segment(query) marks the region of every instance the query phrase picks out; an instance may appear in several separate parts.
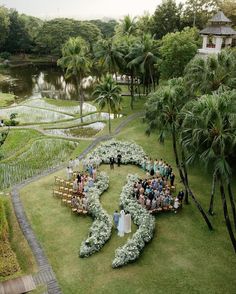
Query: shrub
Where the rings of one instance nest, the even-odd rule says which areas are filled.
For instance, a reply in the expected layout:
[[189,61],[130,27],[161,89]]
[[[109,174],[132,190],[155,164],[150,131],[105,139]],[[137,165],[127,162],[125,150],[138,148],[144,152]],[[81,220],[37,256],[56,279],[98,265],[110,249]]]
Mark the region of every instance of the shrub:
[[5,60],[10,58],[11,54],[10,53],[5,51],[6,52],[1,52],[0,54],[0,58],[4,59]]
[[0,199],[0,241],[6,241],[8,239],[8,235],[9,229],[6,215],[5,206],[4,200],[1,197]]

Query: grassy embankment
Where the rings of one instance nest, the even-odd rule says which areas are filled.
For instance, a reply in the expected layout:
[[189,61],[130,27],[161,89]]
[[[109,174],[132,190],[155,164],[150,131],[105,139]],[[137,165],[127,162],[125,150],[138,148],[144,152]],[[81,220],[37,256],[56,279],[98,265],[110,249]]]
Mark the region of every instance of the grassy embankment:
[[[81,242],[86,236],[92,220],[88,217],[78,217],[71,214],[68,207],[61,206],[60,201],[52,197],[54,175],[51,175],[25,187],[20,193],[29,219],[55,271],[60,284],[64,293],[117,293],[215,293],[235,293],[236,287],[236,259],[225,226],[219,192],[216,196],[215,207],[215,216],[211,218],[214,228],[213,233],[208,230],[197,209],[192,202],[177,214],[165,214],[156,216],[156,231],[153,239],[150,244],[146,246],[138,261],[120,269],[112,270],[111,265],[115,250],[119,245],[124,244],[127,237],[120,239],[114,231],[111,239],[100,252],[86,259],[80,259],[77,254]],[[144,150],[153,158],[162,158],[174,166],[176,172],[170,139],[166,141],[165,145],[160,145],[154,135],[148,137],[144,136],[145,126],[140,118],[129,124],[116,138],[133,140],[143,146]],[[107,166],[102,166],[101,170],[108,171],[110,178],[110,186],[108,191],[102,195],[101,200],[103,206],[111,215],[118,207],[119,195],[128,173],[138,172],[142,177],[141,170],[133,166],[124,166],[111,172]],[[189,179],[193,190],[204,207],[207,209],[211,184],[210,177],[201,166],[191,169]],[[56,174],[65,177],[64,169]],[[177,176],[177,190],[181,187]],[[112,125],[113,130],[117,123],[115,120]],[[236,191],[235,184],[232,190]]]

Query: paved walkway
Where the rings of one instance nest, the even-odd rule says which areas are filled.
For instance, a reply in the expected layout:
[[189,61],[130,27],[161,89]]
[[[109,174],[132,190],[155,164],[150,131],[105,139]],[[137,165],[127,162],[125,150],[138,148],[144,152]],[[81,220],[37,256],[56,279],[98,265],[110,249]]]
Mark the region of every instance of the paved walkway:
[[[22,231],[31,248],[34,255],[39,268],[39,272],[33,276],[34,281],[36,285],[42,284],[47,286],[47,294],[58,294],[62,293],[61,289],[58,283],[54,272],[45,254],[41,245],[37,239],[29,222],[25,213],[20,197],[20,189],[32,182],[39,180],[41,178],[51,174],[62,169],[66,165],[63,165],[50,169],[21,183],[14,186],[11,193],[12,202],[14,207],[15,213]],[[110,139],[119,133],[128,123],[144,114],[143,112],[139,112],[131,115],[126,118],[115,130],[112,135],[105,135],[98,137],[80,154],[78,158],[81,159],[93,149],[97,145],[101,142],[105,141]]]

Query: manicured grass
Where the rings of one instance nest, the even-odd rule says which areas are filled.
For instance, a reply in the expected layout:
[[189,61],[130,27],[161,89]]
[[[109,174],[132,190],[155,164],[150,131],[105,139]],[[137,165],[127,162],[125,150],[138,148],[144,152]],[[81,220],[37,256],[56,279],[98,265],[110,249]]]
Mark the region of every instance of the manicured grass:
[[[114,231],[112,237],[100,252],[86,259],[80,259],[77,254],[81,242],[86,236],[92,220],[88,217],[78,217],[71,214],[68,207],[61,206],[60,200],[53,198],[51,193],[55,175],[51,175],[25,187],[20,193],[29,219],[51,262],[64,293],[115,293],[197,293],[201,294],[218,293],[235,293],[236,285],[236,259],[226,229],[223,217],[221,201],[218,193],[216,194],[215,209],[216,215],[211,218],[215,231],[209,232],[198,211],[192,202],[176,215],[172,213],[157,215],[156,220],[156,230],[153,240],[148,244],[137,262],[116,270],[111,269],[111,264],[116,248],[125,243],[125,238],[119,238]],[[165,145],[159,145],[155,136],[146,137],[144,134],[145,126],[140,118],[131,123],[119,134],[118,139],[134,140],[142,145],[146,152],[154,158],[162,158],[173,165],[174,170],[177,174],[172,153],[171,142],[167,139]],[[115,167],[115,171],[110,171],[107,165],[100,168],[110,174],[110,186],[108,191],[102,195],[101,201],[104,208],[111,214],[118,207],[120,190],[125,183],[127,173],[142,172],[137,167],[127,166]],[[190,182],[193,190],[206,209],[209,201],[210,178],[201,167],[190,170]],[[178,176],[176,179],[177,191],[180,187]],[[65,177],[64,170],[57,174]],[[133,233],[135,229],[133,225]]]
[[[4,107],[9,105],[15,102],[15,96],[12,94],[4,93],[0,92],[0,107]],[[1,82],[1,78],[0,76],[0,80]]]

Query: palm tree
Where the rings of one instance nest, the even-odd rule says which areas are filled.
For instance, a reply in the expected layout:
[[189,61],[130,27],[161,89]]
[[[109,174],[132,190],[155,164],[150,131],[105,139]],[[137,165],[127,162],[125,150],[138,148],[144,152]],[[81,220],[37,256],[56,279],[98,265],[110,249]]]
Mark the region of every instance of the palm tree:
[[190,91],[196,95],[209,94],[213,91],[217,90],[221,87],[228,88],[235,88],[236,84],[236,58],[233,52],[227,51],[222,51],[221,53],[215,56],[210,56],[206,59],[199,57],[194,58],[190,62],[186,67],[185,72],[185,79],[187,87]]
[[58,60],[57,64],[66,70],[66,78],[74,78],[76,84],[76,88],[77,94],[80,98],[80,112],[81,122],[83,122],[82,112],[83,108],[84,96],[82,81],[82,79],[89,73],[91,62],[88,56],[89,52],[89,49],[85,41],[80,37],[75,38],[70,38],[65,44],[62,49],[62,57]]
[[[182,145],[188,152],[188,157],[187,161],[190,163],[197,159],[203,162],[208,167],[211,169],[213,176],[213,182],[218,180],[222,200],[223,210],[227,228],[235,251],[236,253],[236,241],[228,212],[227,202],[225,194],[225,186],[227,186],[234,220],[235,230],[236,228],[236,220],[235,203],[231,188],[231,171],[230,160],[236,147],[236,117],[235,113],[236,107],[235,99],[236,91],[230,91],[226,92],[220,92],[216,94],[201,97],[201,98],[188,104],[183,112],[184,118],[182,129]],[[213,204],[214,190],[212,189],[211,201],[209,210],[212,214],[213,211]]]
[[169,80],[167,86],[162,87],[157,91],[151,95],[146,104],[146,112],[145,119],[148,125],[147,134],[157,130],[159,131],[159,141],[164,142],[166,132],[171,133],[172,139],[173,150],[176,162],[180,177],[185,187],[186,193],[189,193],[199,210],[207,224],[210,230],[212,230],[212,226],[206,214],[200,204],[197,200],[189,186],[186,167],[184,162],[181,162],[180,158],[178,153],[177,142],[181,120],[181,111],[188,98],[185,94],[185,89],[182,78],[175,79]]
[[109,119],[109,132],[111,135],[111,111],[117,111],[120,109],[121,99],[120,93],[122,89],[118,86],[117,86],[112,76],[108,74],[107,75],[102,77],[100,84],[98,84],[93,94],[96,97],[95,102],[99,104],[98,105],[101,110],[105,107],[109,108],[108,109]]
[[99,40],[95,46],[94,55],[95,53],[95,59],[99,61],[104,68],[111,74],[115,74],[116,75],[120,68],[123,66],[124,60],[123,54],[121,48],[119,48],[117,44],[116,45],[114,41],[111,37],[111,39],[103,39]]
[[137,31],[136,18],[136,17],[133,18],[129,15],[125,15],[123,19],[120,24],[117,25],[116,30],[116,35],[126,35],[128,36],[135,35],[136,31]]
[[127,65],[128,68],[137,67],[142,75],[143,77],[143,81],[147,86],[147,92],[149,92],[149,85],[151,84],[153,89],[155,90],[155,84],[154,77],[155,67],[154,67],[158,60],[157,53],[156,43],[155,41],[150,34],[144,34],[139,42],[138,42],[134,45],[130,54],[130,55],[134,55],[133,61],[132,59]]

